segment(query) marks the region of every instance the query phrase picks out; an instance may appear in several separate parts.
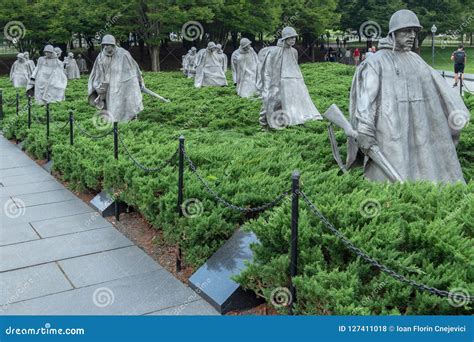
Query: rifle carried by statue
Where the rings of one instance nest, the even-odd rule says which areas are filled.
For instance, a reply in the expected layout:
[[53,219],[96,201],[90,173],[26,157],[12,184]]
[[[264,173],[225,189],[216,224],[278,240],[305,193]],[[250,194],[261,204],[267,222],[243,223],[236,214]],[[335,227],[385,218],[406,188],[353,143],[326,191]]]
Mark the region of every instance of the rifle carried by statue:
[[[348,169],[344,166],[340,155],[332,125],[333,124],[343,129],[348,139],[353,139],[357,140],[358,134],[351,124],[346,118],[340,109],[334,104],[332,104],[323,116],[331,123],[329,127],[329,135],[334,159],[335,159],[341,169],[346,173]],[[395,168],[384,155],[382,150],[376,145],[374,145],[364,152],[374,163],[376,163],[392,182],[402,182],[403,179]]]

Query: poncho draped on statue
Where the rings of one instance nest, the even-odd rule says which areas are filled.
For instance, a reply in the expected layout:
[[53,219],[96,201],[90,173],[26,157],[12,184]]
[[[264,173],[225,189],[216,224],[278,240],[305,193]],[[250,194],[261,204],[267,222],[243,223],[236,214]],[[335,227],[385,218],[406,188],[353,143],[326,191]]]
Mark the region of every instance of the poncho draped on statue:
[[28,62],[21,62],[17,60],[18,61],[15,61],[11,68],[10,73],[10,80],[12,81],[13,87],[18,88],[26,88],[31,74],[31,72],[27,63]]
[[34,87],[34,94],[36,102],[41,105],[48,103],[63,101],[65,98],[65,90],[67,86],[67,78],[63,70],[63,63],[56,58],[47,58],[43,56],[38,59],[37,65],[31,77],[31,79],[28,85],[28,90]]
[[83,73],[88,71],[87,64],[85,59],[80,57],[81,58],[78,58],[76,62],[80,72]]
[[261,91],[263,100],[263,108],[260,118],[260,123],[264,126],[268,125],[270,128],[277,129],[285,126],[289,126],[301,124],[309,120],[321,120],[322,118],[311,99],[298,64],[298,53],[293,47],[285,47],[284,43],[280,41],[277,46],[262,49],[259,54],[259,65],[257,75],[257,88]]
[[[352,126],[361,133],[375,136],[378,145],[387,159],[393,165],[404,180],[429,180],[437,182],[465,182],[458,159],[455,145],[459,138],[461,127],[456,127],[470,115],[459,94],[449,86],[439,73],[426,64],[418,54],[412,52],[392,51],[393,44],[390,38],[384,38],[378,46],[381,50],[361,64],[356,71],[351,88],[350,111]],[[387,182],[388,178],[372,160],[365,158],[365,175],[368,179]],[[349,167],[356,161],[358,149],[354,141],[349,139],[347,166]]]
[[[129,52],[117,46],[112,56],[107,56],[104,51],[99,54],[95,62],[89,78],[88,86],[89,102],[102,110],[107,110],[109,118],[115,121],[128,121],[136,117],[143,109],[141,88],[143,81],[139,67],[135,60],[131,56]],[[104,104],[99,100],[97,89],[102,88],[107,89]]]
[[220,56],[216,53],[211,52],[207,49],[203,49],[199,51],[196,57],[196,68],[195,87],[200,88],[204,86],[227,86],[227,82],[224,70],[224,66],[225,60]]
[[67,57],[67,59],[65,61],[65,73],[68,79],[79,79],[80,77],[80,72],[77,64],[75,59],[73,58]]
[[231,62],[233,81],[236,85],[238,95],[244,98],[250,97],[258,94],[258,90],[256,86],[257,77],[258,57],[253,47],[246,51],[240,48],[234,52],[231,58]]

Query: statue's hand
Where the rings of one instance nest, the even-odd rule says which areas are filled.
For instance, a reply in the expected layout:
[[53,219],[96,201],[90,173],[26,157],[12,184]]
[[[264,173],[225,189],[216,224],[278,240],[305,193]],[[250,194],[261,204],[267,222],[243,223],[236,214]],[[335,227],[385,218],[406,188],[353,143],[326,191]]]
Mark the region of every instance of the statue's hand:
[[359,132],[358,134],[357,141],[359,147],[365,155],[368,151],[369,151],[372,146],[377,145],[377,142],[374,137],[368,136],[370,135],[363,134]]

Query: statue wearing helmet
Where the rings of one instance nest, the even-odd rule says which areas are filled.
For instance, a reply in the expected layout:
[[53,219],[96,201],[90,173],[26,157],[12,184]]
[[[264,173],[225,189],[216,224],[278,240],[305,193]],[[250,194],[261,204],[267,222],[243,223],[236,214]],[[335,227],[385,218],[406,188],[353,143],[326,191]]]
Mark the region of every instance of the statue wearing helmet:
[[258,57],[255,51],[251,45],[252,42],[246,38],[242,38],[240,42],[240,47],[231,55],[231,65],[234,84],[236,85],[237,94],[244,98],[251,97],[259,94],[258,89],[256,88]]
[[10,80],[12,81],[13,87],[18,88],[24,88],[26,89],[29,79],[28,64],[27,64],[23,53],[17,53],[17,60],[13,64],[10,71]]
[[302,124],[309,120],[321,120],[322,117],[312,101],[300,70],[298,63],[298,52],[292,47],[296,44],[297,32],[291,27],[285,27],[282,31],[282,36],[279,40],[276,46],[262,49],[259,53],[258,58],[259,62],[257,74],[257,89],[262,92],[263,106],[260,115],[260,123],[263,128],[281,129],[290,126]]
[[65,67],[64,71],[68,79],[80,79],[80,73],[79,68],[72,52],[70,52],[67,57],[65,57],[64,65]]
[[[407,10],[402,10],[395,13],[390,20],[388,37],[379,40],[379,51],[360,64],[353,79],[350,98],[350,111],[352,127],[357,131],[357,139],[349,139],[347,167],[351,167],[358,160],[363,161],[365,175],[369,180],[380,181],[392,180],[385,170],[384,165],[391,165],[399,175],[398,179],[404,181],[414,181],[423,180],[446,183],[465,182],[456,150],[462,128],[469,121],[469,113],[458,93],[446,86],[446,82],[437,71],[433,70],[419,55],[412,51],[418,33],[422,28],[414,12]],[[372,159],[369,155],[384,157]]]
[[27,90],[27,94],[31,96],[34,94],[35,99],[38,104],[42,105],[62,101],[65,99],[65,92],[67,85],[67,78],[64,72],[64,67],[62,62],[58,60],[58,56],[53,46],[49,45],[45,45],[44,52],[45,56],[39,58],[37,65],[32,74],[28,83]]
[[189,78],[194,78],[196,74],[196,68],[195,64],[196,56],[196,51],[197,51],[196,47],[192,47],[188,52],[183,58],[183,71],[185,75]]
[[218,54],[218,46],[213,42],[209,42],[207,48],[199,51],[196,57],[195,62],[196,67],[195,86],[196,88],[200,88],[204,86],[227,86],[227,81],[224,69],[225,65],[224,64],[225,60]]
[[101,110],[101,114],[106,120],[113,121],[128,121],[136,117],[143,109],[142,96],[141,89],[145,87],[141,72],[138,65],[129,52],[122,48],[117,46],[115,38],[111,35],[107,34],[103,38],[101,42],[102,50],[95,61],[89,78],[88,85],[89,103],[96,108]]

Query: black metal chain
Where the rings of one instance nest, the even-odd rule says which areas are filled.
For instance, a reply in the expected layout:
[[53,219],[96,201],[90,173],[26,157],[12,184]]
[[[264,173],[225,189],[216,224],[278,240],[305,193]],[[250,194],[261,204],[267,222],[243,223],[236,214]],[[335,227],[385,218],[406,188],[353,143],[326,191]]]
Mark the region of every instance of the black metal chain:
[[170,165],[177,155],[178,155],[179,149],[177,149],[171,157],[167,160],[165,162],[162,166],[154,168],[151,168],[146,166],[141,163],[134,157],[120,137],[120,134],[118,138],[118,139],[124,150],[128,156],[133,162],[136,166],[146,172],[160,172],[165,166]]
[[193,174],[195,174],[198,179],[203,185],[209,194],[210,194],[219,202],[225,206],[236,211],[250,213],[256,212],[260,212],[271,208],[275,206],[288,196],[289,190],[284,192],[273,200],[267,203],[257,207],[244,207],[233,204],[226,200],[221,197],[216,191],[212,189],[198,172],[196,167],[183,148],[182,150],[183,154],[186,159]]
[[79,123],[78,121],[74,120],[74,123],[83,134],[92,139],[101,139],[113,133],[114,130],[112,129],[109,131],[108,131],[102,135],[97,136],[89,134]]
[[333,226],[327,219],[317,208],[306,195],[303,191],[298,191],[304,201],[308,206],[310,210],[315,216],[319,218],[324,225],[336,236],[340,239],[345,246],[347,248],[373,266],[388,274],[388,275],[401,282],[411,285],[421,291],[426,291],[432,294],[442,297],[447,297],[458,300],[467,301],[474,301],[474,296],[465,296],[460,294],[437,289],[417,282],[397,273],[370,256],[362,250],[354,245],[345,235]]
[[56,129],[61,130],[68,126],[69,122],[70,121],[66,121],[63,125],[59,125],[55,122],[51,122],[55,127]]

